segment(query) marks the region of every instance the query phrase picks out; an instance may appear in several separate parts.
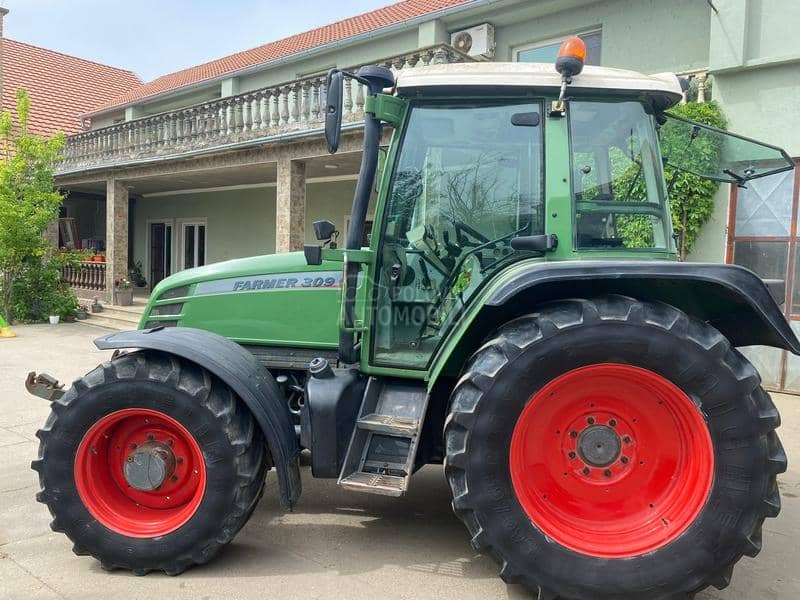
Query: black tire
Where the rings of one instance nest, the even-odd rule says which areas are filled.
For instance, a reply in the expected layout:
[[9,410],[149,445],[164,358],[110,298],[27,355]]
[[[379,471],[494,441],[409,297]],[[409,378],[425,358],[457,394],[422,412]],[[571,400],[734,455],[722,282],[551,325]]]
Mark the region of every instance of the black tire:
[[[474,548],[491,554],[501,566],[501,576],[506,582],[523,584],[544,599],[595,600],[665,600],[692,598],[696,592],[711,585],[721,589],[729,585],[733,567],[743,555],[754,557],[760,551],[763,520],[777,515],[781,504],[775,475],[786,471],[787,459],[775,431],[781,420],[755,369],[716,329],[666,304],[641,302],[617,295],[590,299],[565,300],[544,305],[536,312],[505,324],[471,357],[451,396],[451,411],[445,424],[446,474],[452,490],[454,511],[468,528]],[[621,560],[599,558],[570,550],[544,535],[531,520],[516,497],[509,469],[509,448],[516,421],[532,394],[559,375],[576,368],[598,363],[617,363],[649,369],[676,384],[700,409],[713,442],[714,478],[709,498],[697,517],[680,536],[652,552]]]
[[[71,389],[52,405],[52,411],[43,427],[37,433],[40,443],[38,457],[31,466],[39,473],[40,490],[36,500],[46,504],[53,517],[52,530],[66,534],[74,543],[74,554],[95,556],[106,570],[129,569],[139,576],[156,569],[175,576],[193,565],[207,563],[221,548],[232,540],[251,515],[262,492],[270,460],[261,432],[248,409],[223,382],[196,365],[167,354],[144,351],[126,354],[101,365],[74,383]],[[198,508],[187,522],[174,531],[158,537],[131,537],[112,531],[92,516],[77,493],[74,472],[76,451],[85,433],[105,415],[127,408],[157,410],[176,420],[192,435],[202,451],[206,475],[206,486]]]

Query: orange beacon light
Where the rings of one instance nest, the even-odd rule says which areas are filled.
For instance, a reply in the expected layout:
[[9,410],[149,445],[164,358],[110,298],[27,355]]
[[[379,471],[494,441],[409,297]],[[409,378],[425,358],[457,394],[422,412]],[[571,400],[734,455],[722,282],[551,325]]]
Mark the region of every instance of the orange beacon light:
[[558,53],[555,65],[556,70],[565,78],[569,78],[577,75],[582,71],[586,57],[586,46],[584,41],[578,36],[572,36],[564,41],[561,46]]

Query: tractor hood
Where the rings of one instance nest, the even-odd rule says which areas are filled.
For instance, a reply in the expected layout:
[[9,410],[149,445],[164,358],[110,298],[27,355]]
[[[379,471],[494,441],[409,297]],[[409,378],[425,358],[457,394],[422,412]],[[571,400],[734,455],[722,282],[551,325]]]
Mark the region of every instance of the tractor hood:
[[324,261],[321,265],[307,266],[303,253],[293,252],[236,259],[180,272],[169,277],[156,286],[140,322],[139,328],[162,326],[195,327],[212,331],[241,343],[335,348],[338,341],[338,316],[342,275],[341,263]]

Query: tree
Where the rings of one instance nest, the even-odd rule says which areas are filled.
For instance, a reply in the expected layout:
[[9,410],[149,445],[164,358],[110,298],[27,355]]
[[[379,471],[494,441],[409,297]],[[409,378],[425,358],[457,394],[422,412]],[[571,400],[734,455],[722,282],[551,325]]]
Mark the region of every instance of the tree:
[[11,307],[14,288],[33,260],[38,261],[47,260],[48,246],[43,236],[49,224],[57,219],[63,198],[54,188],[54,168],[64,144],[64,134],[45,137],[30,133],[28,129],[30,102],[27,93],[20,89],[17,93],[17,105],[16,116],[6,110],[0,115],[0,204],[0,299],[6,320],[11,321],[13,317]]
[[[677,171],[668,164],[665,168],[665,179],[671,188],[669,197],[673,230],[677,236],[679,260],[685,260],[705,224],[714,212],[714,197],[719,187],[719,182],[694,175],[685,171]],[[680,156],[683,162],[692,164],[701,171],[711,172],[718,166],[721,140],[711,137],[699,138],[688,148],[685,128],[673,130],[666,126],[660,129],[660,143],[662,154],[669,156]],[[647,248],[653,245],[653,227],[650,217],[637,215],[620,217],[616,225],[626,246],[632,248]],[[720,129],[726,129],[726,120],[717,102],[711,101],[703,103],[689,103],[675,106],[668,112],[684,118]],[[615,176],[615,185],[622,189],[628,189],[630,198],[645,201],[647,196],[642,178],[638,177],[638,167],[623,157],[618,163],[627,165],[627,170]],[[612,155],[612,166],[615,161]]]
[[[675,173],[671,167],[666,167],[666,180],[671,183],[671,178],[675,177],[670,194],[670,203],[674,230],[678,235],[679,260],[685,260],[692,248],[702,228],[714,212],[714,197],[720,185],[718,181],[702,178],[686,172]],[[722,111],[715,101],[703,103],[689,103],[677,106],[670,110],[672,114],[723,130],[727,123]],[[696,154],[694,161],[698,163],[716,163],[719,150],[713,141],[709,140],[705,143],[696,143],[691,151]],[[662,146],[666,143],[662,138]]]

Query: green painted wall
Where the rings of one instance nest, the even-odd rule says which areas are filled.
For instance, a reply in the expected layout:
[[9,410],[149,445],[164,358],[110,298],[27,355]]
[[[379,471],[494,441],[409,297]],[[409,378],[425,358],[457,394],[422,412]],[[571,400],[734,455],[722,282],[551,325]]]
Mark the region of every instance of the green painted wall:
[[[729,130],[784,148],[792,156],[800,156],[800,68],[800,44],[796,44],[796,33],[800,28],[800,3],[795,0],[716,0],[719,15],[713,15],[710,25],[709,63],[713,77],[713,97],[720,103],[727,118]],[[716,208],[712,219],[705,227],[691,256],[692,260],[722,262],[724,257],[730,186],[723,184],[716,198]]]
[[[148,220],[207,218],[206,262],[211,263],[235,258],[273,253],[275,249],[275,187],[243,189],[138,198],[135,205],[134,220],[133,260],[142,262],[148,274],[147,240]],[[177,237],[173,243],[177,247]]]
[[[695,0],[618,0],[592,3],[578,2],[523,2],[503,8],[503,2],[484,16],[485,20],[495,25],[496,61],[513,61],[515,47],[546,41],[584,30],[602,29],[602,66],[633,69],[649,73],[675,70],[679,71],[707,66],[710,9],[706,3]],[[452,30],[479,23],[468,15],[448,22],[448,29]]]
[[[346,233],[347,219],[351,213],[356,182],[355,178],[350,180],[308,183],[306,190],[306,243],[318,244],[313,231],[313,222],[317,220],[328,220],[334,223],[340,232],[339,244],[343,245]],[[368,211],[368,219],[372,220],[377,195],[373,193]]]

